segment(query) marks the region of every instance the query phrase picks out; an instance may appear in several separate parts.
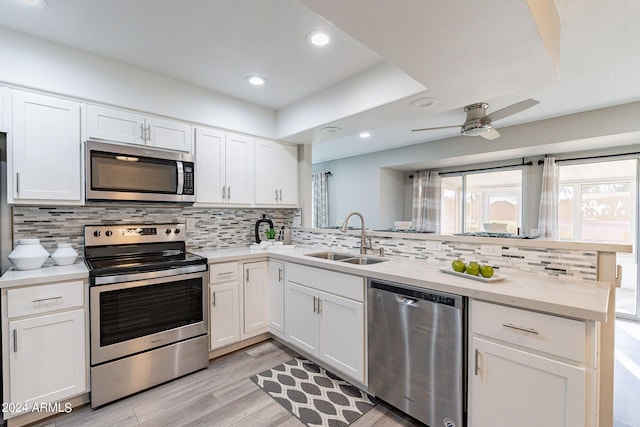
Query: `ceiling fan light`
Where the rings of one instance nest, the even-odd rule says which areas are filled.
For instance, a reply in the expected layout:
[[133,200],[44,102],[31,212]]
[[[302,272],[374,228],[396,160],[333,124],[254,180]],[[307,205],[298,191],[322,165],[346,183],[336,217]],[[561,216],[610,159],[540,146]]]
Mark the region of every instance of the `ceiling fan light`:
[[479,136],[485,133],[490,131],[493,127],[490,123],[480,123],[476,124],[472,124],[462,127],[461,133],[466,136]]

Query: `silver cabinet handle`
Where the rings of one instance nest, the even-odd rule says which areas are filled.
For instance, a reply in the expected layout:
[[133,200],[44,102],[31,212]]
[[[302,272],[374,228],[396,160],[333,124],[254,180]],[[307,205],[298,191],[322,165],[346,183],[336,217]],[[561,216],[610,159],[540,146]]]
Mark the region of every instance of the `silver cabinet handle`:
[[19,194],[20,192],[20,172],[17,172],[16,175],[16,193]]
[[279,201],[282,202],[282,189],[279,189]]
[[234,273],[233,271],[230,271],[226,272],[222,272],[218,273],[218,276],[223,276],[230,275]]
[[247,269],[246,270],[246,281],[249,282],[249,276],[250,278],[249,271],[251,270]]
[[212,304],[215,308],[216,304],[216,294],[215,290],[212,294]]
[[231,198],[230,186],[228,186],[227,189],[227,199],[230,200]]
[[318,303],[317,304],[318,307],[317,312],[319,314],[321,314],[322,310],[322,300],[319,298],[317,298]]
[[223,200],[226,199],[226,186],[223,186],[222,189],[222,196]]
[[539,331],[536,330],[532,328],[526,328],[514,325],[511,323],[503,323],[502,326],[513,329],[533,334],[539,334]]
[[140,124],[140,138],[143,142],[146,139],[144,133],[144,129],[143,124]]
[[57,296],[55,297],[43,298],[32,300],[33,303],[37,303],[47,301],[49,301],[61,299],[64,298],[61,296]]
[[277,203],[278,200],[278,189],[275,189],[275,199]]
[[313,310],[315,314],[317,312],[316,309],[317,311],[316,306],[316,299],[317,301],[316,297],[313,297]]
[[283,269],[281,268],[278,269],[279,273],[279,276],[278,281],[281,283],[283,280]]
[[13,349],[14,353],[17,352],[17,331],[15,328],[13,331]]
[[150,124],[149,124],[146,129],[146,140],[149,141],[151,140],[151,129]]
[[477,376],[479,372],[479,350],[477,349],[475,349],[475,356],[474,354],[475,363],[474,372],[475,376]]

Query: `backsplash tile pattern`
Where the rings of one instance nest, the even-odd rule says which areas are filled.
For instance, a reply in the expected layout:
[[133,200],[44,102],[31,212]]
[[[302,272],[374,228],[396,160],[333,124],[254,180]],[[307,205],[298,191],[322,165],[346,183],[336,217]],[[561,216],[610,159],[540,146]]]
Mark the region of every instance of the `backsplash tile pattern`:
[[[420,260],[432,265],[448,266],[454,259],[460,258],[467,262],[473,260],[483,263],[490,264],[500,271],[513,273],[522,272],[544,276],[563,277],[569,279],[596,281],[597,252],[564,250],[556,249],[502,246],[502,256],[483,256],[480,252],[480,244],[442,241],[442,251],[435,251],[428,249],[425,240],[417,239],[376,236],[371,239],[374,248],[384,248],[384,255],[388,256],[416,260]],[[358,250],[360,243],[360,237],[350,234],[294,229],[293,238],[295,243],[320,245],[325,247],[346,250]]]
[[84,235],[84,225],[109,224],[118,222],[131,224],[138,223],[174,223],[179,222],[187,224],[187,246],[189,250],[246,246],[254,242],[254,224],[264,214],[273,221],[275,229],[284,226],[291,227],[297,209],[261,209],[257,208],[237,209],[226,208],[172,207],[85,206],[71,207],[31,207],[13,206],[13,216],[14,246],[20,238],[39,238],[43,246],[52,254],[58,243],[71,243],[83,259]]

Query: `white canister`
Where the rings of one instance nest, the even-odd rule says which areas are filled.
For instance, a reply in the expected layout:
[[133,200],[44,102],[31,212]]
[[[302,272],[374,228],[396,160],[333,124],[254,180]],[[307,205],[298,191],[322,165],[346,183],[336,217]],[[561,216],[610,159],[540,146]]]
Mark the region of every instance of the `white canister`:
[[49,256],[49,254],[40,243],[39,239],[19,239],[18,244],[8,256],[8,258],[15,267],[19,270],[28,270],[37,269],[41,267]]
[[74,263],[78,255],[78,254],[75,250],[70,243],[58,243],[57,248],[51,256],[54,260],[57,265],[70,265]]

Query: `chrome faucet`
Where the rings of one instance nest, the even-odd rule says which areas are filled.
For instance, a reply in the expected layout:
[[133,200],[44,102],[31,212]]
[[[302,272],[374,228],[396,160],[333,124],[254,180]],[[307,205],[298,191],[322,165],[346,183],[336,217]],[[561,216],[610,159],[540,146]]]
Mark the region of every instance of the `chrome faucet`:
[[348,214],[343,223],[341,227],[341,232],[346,233],[349,220],[351,216],[356,215],[360,217],[362,226],[361,230],[361,235],[360,254],[366,254],[368,249],[373,249],[370,242],[367,245],[367,240],[365,232],[365,221],[363,215],[360,213],[355,211]]

